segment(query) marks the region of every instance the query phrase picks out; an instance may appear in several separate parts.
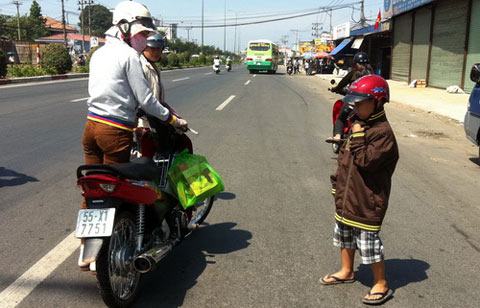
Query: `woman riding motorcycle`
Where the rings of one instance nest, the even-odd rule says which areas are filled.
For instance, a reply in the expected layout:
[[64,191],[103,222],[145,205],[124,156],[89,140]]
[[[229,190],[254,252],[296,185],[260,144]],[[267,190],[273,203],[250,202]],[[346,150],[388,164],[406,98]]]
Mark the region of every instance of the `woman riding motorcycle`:
[[143,73],[139,55],[145,48],[148,35],[155,32],[151,15],[148,9],[142,4],[131,1],[123,1],[117,5],[113,14],[113,25],[106,33],[107,43],[93,54],[90,64],[88,114],[83,137],[83,145],[86,164],[107,164],[128,162],[130,158],[130,151],[133,144],[133,131],[137,118],[137,110],[140,106],[144,111],[177,128],[185,130],[189,127],[186,120],[177,117],[164,107],[154,95]]

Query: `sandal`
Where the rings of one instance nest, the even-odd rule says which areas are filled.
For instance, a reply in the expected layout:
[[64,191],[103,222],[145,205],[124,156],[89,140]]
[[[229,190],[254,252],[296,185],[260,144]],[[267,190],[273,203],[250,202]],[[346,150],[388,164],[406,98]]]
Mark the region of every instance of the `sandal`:
[[364,304],[371,305],[380,305],[391,299],[393,295],[393,291],[392,289],[388,289],[388,290],[384,292],[380,292],[370,293],[370,290],[367,295],[373,296],[378,295],[382,296],[381,297],[376,299],[369,299],[363,298],[362,301]]
[[320,283],[323,285],[335,285],[339,284],[352,283],[356,281],[355,278],[347,279],[341,279],[337,277],[332,275],[329,275],[325,278],[331,278],[334,280],[332,281],[326,281],[323,276],[320,280]]

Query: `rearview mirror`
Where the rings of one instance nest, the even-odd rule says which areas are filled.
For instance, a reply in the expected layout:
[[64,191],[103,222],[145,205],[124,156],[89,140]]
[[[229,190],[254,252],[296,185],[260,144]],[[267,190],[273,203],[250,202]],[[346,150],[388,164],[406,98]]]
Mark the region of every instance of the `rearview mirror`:
[[478,63],[473,65],[470,75],[470,79],[474,82],[476,83],[480,83],[480,63]]

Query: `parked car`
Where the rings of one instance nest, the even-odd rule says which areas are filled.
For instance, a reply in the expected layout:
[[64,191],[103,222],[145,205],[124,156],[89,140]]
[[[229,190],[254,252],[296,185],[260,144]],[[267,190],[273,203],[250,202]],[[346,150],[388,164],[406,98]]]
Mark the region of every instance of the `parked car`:
[[[480,63],[473,65],[470,76],[470,79],[476,84],[470,95],[468,109],[466,115],[465,114],[464,128],[468,139],[478,146],[480,146]],[[480,147],[479,149],[479,157],[480,155]]]

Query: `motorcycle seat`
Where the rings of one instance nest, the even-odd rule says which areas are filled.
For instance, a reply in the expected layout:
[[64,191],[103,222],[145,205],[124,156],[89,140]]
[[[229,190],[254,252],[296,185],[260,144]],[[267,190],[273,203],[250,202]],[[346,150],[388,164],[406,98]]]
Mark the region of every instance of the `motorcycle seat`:
[[137,180],[152,181],[156,181],[160,180],[161,173],[161,169],[157,167],[151,158],[146,157],[142,157],[133,160],[127,163],[111,165],[112,169],[121,176],[130,179]]

